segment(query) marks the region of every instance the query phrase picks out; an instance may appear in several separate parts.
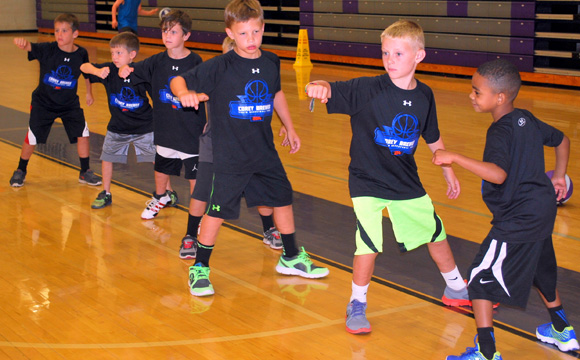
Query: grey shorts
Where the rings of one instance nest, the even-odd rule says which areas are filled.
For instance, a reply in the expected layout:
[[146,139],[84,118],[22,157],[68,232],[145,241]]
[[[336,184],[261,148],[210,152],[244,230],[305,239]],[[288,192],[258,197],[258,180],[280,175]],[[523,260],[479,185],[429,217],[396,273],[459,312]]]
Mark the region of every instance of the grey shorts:
[[119,134],[108,131],[106,134],[101,155],[100,160],[115,163],[127,163],[128,150],[131,143],[134,145],[136,154],[137,162],[154,162],[155,158],[156,149],[155,149],[153,132],[142,134]]

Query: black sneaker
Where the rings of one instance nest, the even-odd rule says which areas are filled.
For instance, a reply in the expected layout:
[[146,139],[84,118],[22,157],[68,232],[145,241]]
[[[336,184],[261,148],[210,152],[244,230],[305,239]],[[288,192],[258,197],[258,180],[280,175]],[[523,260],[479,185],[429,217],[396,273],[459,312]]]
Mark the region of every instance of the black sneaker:
[[97,197],[93,202],[91,206],[94,209],[100,209],[112,204],[112,195],[111,193],[107,194],[105,190],[104,190],[99,193]]
[[181,247],[180,245],[179,255],[181,259],[193,259],[196,257],[197,249],[197,241],[195,237],[188,235],[186,235],[182,240]]
[[88,170],[80,173],[79,178],[79,183],[88,184],[88,185],[97,186],[102,184],[101,177],[100,177],[93,172],[94,171],[90,169]]
[[10,185],[13,187],[19,187],[23,186],[25,180],[26,174],[27,173],[21,170],[21,169],[16,169],[18,170],[15,170],[10,180]]

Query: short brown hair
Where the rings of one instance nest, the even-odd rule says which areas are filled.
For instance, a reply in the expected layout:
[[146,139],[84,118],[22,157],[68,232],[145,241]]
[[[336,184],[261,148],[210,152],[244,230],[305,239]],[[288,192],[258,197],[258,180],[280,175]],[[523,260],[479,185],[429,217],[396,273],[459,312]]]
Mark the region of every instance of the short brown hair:
[[54,23],[68,23],[71,27],[73,31],[74,32],[78,30],[79,28],[79,21],[78,19],[74,14],[70,13],[63,13],[55,18]]
[[406,38],[412,42],[417,49],[425,49],[425,41],[424,34],[423,30],[420,25],[412,21],[408,20],[400,20],[390,25],[390,26],[385,29],[381,35],[381,42],[385,37],[394,39],[401,38]]
[[110,40],[109,44],[111,48],[118,47],[123,47],[129,51],[129,52],[133,51],[137,52],[139,51],[140,43],[138,36],[130,31],[126,31],[116,35]]
[[226,7],[224,12],[225,18],[225,22],[226,28],[230,28],[235,23],[242,22],[246,22],[251,19],[257,19],[263,22],[264,20],[264,13],[259,1],[257,0],[232,0]]
[[477,68],[477,73],[487,80],[490,87],[497,93],[504,93],[509,100],[512,101],[516,98],[521,86],[521,79],[519,71],[515,65],[507,60],[501,59],[497,59],[482,64]]
[[159,25],[162,31],[167,30],[171,28],[177,24],[181,25],[184,34],[190,33],[192,26],[192,21],[189,15],[183,11],[179,10],[171,10],[168,14],[163,17]]

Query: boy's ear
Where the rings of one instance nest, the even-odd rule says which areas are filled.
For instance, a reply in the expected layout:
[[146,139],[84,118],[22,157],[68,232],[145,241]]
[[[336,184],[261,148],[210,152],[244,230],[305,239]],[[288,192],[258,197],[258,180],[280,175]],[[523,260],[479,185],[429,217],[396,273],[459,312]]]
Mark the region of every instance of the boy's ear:
[[226,33],[228,36],[229,37],[233,40],[234,38],[232,30],[229,28],[225,28]]
[[506,93],[500,92],[501,93],[497,94],[497,104],[500,105],[504,104],[507,98],[505,94]]
[[79,34],[78,30],[75,30],[73,33],[73,38],[75,39],[77,38]]
[[133,51],[131,51],[130,50],[129,55],[131,59],[131,61],[136,57],[137,53],[134,49]]
[[415,60],[417,64],[424,60],[425,56],[426,58],[426,53],[424,49],[419,49],[416,54],[416,58]]

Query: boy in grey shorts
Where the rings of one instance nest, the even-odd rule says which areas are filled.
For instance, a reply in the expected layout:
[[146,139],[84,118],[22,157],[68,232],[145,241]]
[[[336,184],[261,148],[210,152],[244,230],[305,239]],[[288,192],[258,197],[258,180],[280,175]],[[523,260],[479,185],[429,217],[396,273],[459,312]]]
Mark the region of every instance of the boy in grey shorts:
[[[119,67],[130,64],[136,56],[139,49],[139,39],[134,33],[125,32],[117,35],[111,39],[110,43],[112,62],[94,65],[89,63],[81,64],[81,70],[89,75],[90,82],[101,82],[105,87],[109,101],[109,108],[111,116],[104,142],[101,158],[104,190],[100,192],[91,207],[95,209],[106,207],[112,203],[112,196],[110,191],[113,168],[113,163],[126,163],[130,143],[134,145],[138,162],[155,162],[155,148],[154,144],[152,110],[147,97],[148,84],[133,76],[123,79],[117,76]],[[108,75],[112,72],[113,76]]]

